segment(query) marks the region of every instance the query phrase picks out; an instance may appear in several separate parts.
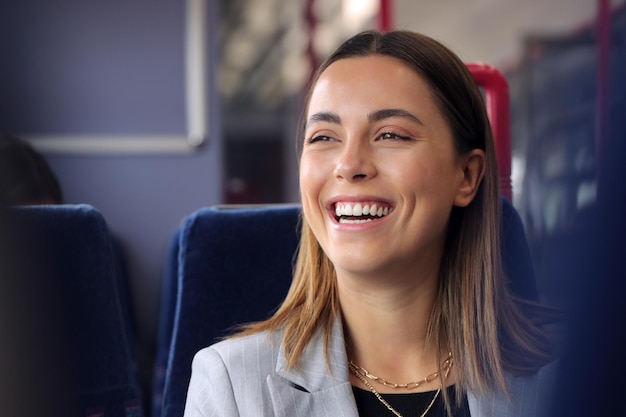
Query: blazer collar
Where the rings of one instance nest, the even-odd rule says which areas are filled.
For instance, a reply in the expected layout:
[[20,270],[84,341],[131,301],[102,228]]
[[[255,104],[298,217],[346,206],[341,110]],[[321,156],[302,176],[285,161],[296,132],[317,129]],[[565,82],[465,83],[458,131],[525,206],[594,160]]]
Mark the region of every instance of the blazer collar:
[[[276,417],[308,416],[312,417],[327,416],[359,417],[349,379],[349,371],[341,318],[338,316],[333,323],[328,355],[330,363],[326,363],[323,329],[315,335],[304,352],[300,366],[294,369],[287,368],[287,362],[283,353],[282,344],[277,357],[276,375],[269,376],[267,381]],[[517,377],[507,374],[507,383],[510,395],[498,390],[489,394],[477,395],[468,391],[468,399],[471,416],[494,417],[505,415],[512,417],[539,416],[543,406],[549,403],[549,396],[552,391],[556,366],[556,362],[545,367],[533,376]]]
[[300,364],[297,368],[288,368],[282,343],[277,360],[276,374],[309,392],[314,392],[326,389],[341,384],[349,383],[349,371],[341,318],[338,316],[333,323],[328,349],[328,364],[326,360],[323,328],[319,330],[314,336],[304,352]]
[[328,348],[328,364],[326,360],[323,330],[318,332],[310,342],[304,353],[299,366],[295,368],[288,368],[282,345],[277,358],[276,375],[269,376],[267,380],[275,417],[309,416],[313,417],[324,416],[359,417],[349,378],[347,360],[341,320],[338,316],[334,322]]

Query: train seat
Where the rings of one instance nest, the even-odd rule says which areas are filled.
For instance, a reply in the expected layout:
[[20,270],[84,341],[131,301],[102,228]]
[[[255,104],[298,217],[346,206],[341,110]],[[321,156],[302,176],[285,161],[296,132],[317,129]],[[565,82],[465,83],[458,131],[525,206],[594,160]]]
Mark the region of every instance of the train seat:
[[34,372],[39,383],[30,385],[28,392],[36,385],[64,410],[71,410],[79,415],[134,417],[143,416],[142,391],[138,378],[136,358],[132,341],[129,305],[123,291],[119,265],[111,235],[103,216],[90,205],[47,205],[14,207],[9,210],[10,220],[9,242],[18,259],[9,277],[15,296],[17,309],[27,314],[16,316],[26,341],[28,362],[41,365]]
[[[162,286],[176,292],[176,297],[165,294],[162,299],[169,305],[162,306],[162,311],[172,311],[175,315],[174,320],[162,317],[162,325],[169,326],[173,321],[173,328],[161,327],[160,333],[171,334],[171,343],[165,338],[159,338],[161,343],[157,348],[157,357],[162,359],[169,355],[167,362],[156,363],[156,369],[166,369],[165,380],[154,386],[156,406],[153,410],[153,416],[169,417],[182,415],[191,369],[191,360],[196,351],[228,333],[235,325],[266,318],[280,303],[286,294],[292,276],[292,260],[298,240],[298,228],[300,207],[296,205],[276,205],[274,206],[235,208],[202,208],[188,216],[177,233],[178,244],[172,243],[168,271],[177,273],[163,277],[171,282]],[[177,306],[170,305],[175,300]]]

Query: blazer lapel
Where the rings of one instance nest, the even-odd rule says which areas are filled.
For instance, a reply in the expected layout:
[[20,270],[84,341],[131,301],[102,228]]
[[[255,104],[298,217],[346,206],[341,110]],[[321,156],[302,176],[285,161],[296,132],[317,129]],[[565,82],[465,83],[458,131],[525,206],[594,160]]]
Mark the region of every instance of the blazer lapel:
[[318,332],[311,341],[304,353],[300,365],[295,369],[287,368],[282,346],[279,352],[277,360],[276,376],[269,376],[267,382],[276,417],[308,416],[312,417],[323,416],[331,416],[358,417],[358,414],[349,378],[343,333],[340,317],[334,321],[329,347],[328,358],[330,363],[326,364],[323,332]]
[[296,416],[319,417],[325,416],[334,417],[358,417],[356,406],[354,402],[351,385],[348,382],[331,387],[322,391],[310,392],[303,391],[292,385],[282,377],[270,376],[267,381],[274,410],[275,417],[292,417]]

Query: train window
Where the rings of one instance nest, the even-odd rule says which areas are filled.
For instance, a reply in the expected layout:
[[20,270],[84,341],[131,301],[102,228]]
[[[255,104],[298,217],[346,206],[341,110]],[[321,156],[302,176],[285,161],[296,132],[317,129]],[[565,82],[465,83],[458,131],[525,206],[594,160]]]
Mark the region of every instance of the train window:
[[[560,36],[537,36],[526,38],[526,53],[521,66],[507,75],[511,87],[513,151],[515,166],[523,168],[513,172],[516,183],[515,203],[524,221],[538,272],[538,281],[545,296],[556,299],[563,296],[562,287],[555,284],[559,280],[551,275],[551,261],[555,250],[568,245],[572,235],[588,216],[594,216],[602,166],[602,152],[609,152],[609,146],[602,150],[597,139],[597,96],[598,70],[596,28],[590,24],[571,34]],[[611,23],[612,39],[610,50],[610,134],[613,139],[623,137],[623,123],[620,119],[626,104],[626,84],[622,76],[626,67],[626,8],[620,7],[613,10]],[[603,190],[610,195],[614,190]]]
[[377,0],[362,1],[306,0],[283,2],[272,0],[220,0],[221,17],[219,85],[223,116],[224,157],[224,203],[269,203],[298,201],[297,166],[295,147],[298,120],[303,92],[313,69],[332,50],[356,31],[374,27],[378,4]]

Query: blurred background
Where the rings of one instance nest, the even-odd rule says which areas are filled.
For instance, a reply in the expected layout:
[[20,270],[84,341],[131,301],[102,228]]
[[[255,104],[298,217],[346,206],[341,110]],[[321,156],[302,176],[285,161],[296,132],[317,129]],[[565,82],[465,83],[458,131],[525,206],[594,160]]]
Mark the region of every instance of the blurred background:
[[159,301],[165,254],[171,237],[184,217],[201,207],[227,203],[281,203],[298,201],[295,137],[303,92],[313,68],[343,40],[360,30],[373,28],[418,30],[445,43],[466,62],[485,62],[498,68],[508,79],[511,99],[514,204],[522,216],[537,263],[539,289],[548,300],[558,297],[560,283],[541,269],[547,244],[566,237],[574,222],[595,204],[604,140],[609,135],[626,138],[621,120],[626,113],[626,13],[624,0],[388,0],[188,0],[184,1],[112,0],[91,3],[79,0],[0,0],[0,131],[24,137],[42,153],[60,180],[66,203],[86,203],[95,206],[103,215],[121,245],[126,260],[140,362],[145,384],[150,384],[159,311]]

